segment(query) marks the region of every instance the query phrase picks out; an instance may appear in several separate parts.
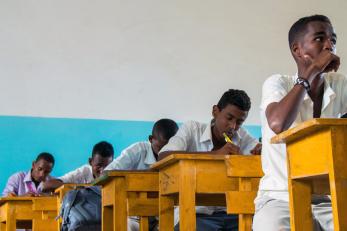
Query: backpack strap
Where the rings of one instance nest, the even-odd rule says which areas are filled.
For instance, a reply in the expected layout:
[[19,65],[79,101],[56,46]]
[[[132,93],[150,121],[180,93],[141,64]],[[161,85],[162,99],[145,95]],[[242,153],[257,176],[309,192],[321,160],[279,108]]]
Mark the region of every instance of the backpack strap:
[[[66,196],[65,194],[64,200],[63,202],[64,206],[62,206],[60,213],[60,217],[64,218],[62,223],[66,223],[67,219],[68,216],[73,205],[79,191],[80,190],[71,190]],[[67,199],[71,200],[68,202],[66,202]],[[68,205],[65,204],[68,203]]]

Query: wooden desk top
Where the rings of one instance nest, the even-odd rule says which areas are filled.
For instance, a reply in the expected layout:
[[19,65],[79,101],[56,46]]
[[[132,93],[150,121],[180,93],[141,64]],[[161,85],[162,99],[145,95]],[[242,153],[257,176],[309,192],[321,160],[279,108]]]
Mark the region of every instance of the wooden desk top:
[[328,128],[331,126],[347,126],[347,119],[336,119],[324,118],[321,118],[317,119],[312,119],[299,124],[299,125],[293,128],[287,130],[273,137],[272,136],[271,142],[272,144],[276,144],[289,142],[303,137],[313,132]]
[[6,197],[0,198],[0,206],[5,205],[3,204],[14,202],[12,203],[19,202],[23,202],[27,205],[28,202],[32,202],[32,209],[35,210],[45,210],[56,211],[57,209],[56,207],[57,197],[53,196],[48,196],[28,197],[22,197],[18,196],[20,197]]
[[42,200],[50,199],[54,199],[57,197],[51,196],[46,196],[30,197],[24,197],[18,196],[15,196],[11,197],[4,197],[0,198],[0,205],[1,205],[9,201],[25,201]]
[[56,189],[55,189],[54,193],[58,194],[59,193],[63,191],[68,191],[79,187],[90,186],[90,184],[77,184],[69,183],[65,183],[59,187]]
[[228,155],[223,155],[211,154],[207,152],[201,152],[191,153],[193,152],[188,153],[182,152],[183,153],[172,154],[157,162],[152,165],[151,168],[152,169],[158,170],[164,167],[172,164],[181,160],[225,160]]
[[104,185],[110,181],[114,177],[123,177],[131,175],[140,175],[138,174],[145,175],[149,175],[156,174],[159,172],[154,170],[148,169],[150,170],[110,170],[104,171],[103,175],[96,179],[92,184],[93,185]]

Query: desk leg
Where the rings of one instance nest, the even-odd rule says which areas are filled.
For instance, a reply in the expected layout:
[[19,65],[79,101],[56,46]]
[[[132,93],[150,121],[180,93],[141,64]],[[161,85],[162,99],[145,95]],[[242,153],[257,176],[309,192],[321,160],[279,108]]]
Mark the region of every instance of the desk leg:
[[57,222],[54,220],[47,220],[37,219],[33,219],[32,224],[32,231],[38,231],[57,230]]
[[192,231],[196,230],[196,211],[195,207],[196,201],[195,203],[196,189],[196,174],[195,161],[189,161],[182,161],[180,164],[180,171],[179,194],[179,212],[180,222],[179,220],[180,227],[180,231]]
[[238,230],[241,231],[251,231],[252,229],[252,221],[253,215],[247,214],[239,214],[239,225]]
[[343,231],[347,230],[347,172],[346,165],[347,159],[346,152],[347,144],[346,146],[347,138],[347,131],[346,126],[342,126],[338,128],[334,128],[333,133],[335,135],[331,140],[332,144],[330,145],[333,147],[332,151],[329,155],[329,178],[331,197],[333,213],[334,229],[336,231]]
[[311,185],[303,181],[297,180],[289,179],[289,187],[290,215],[291,231],[301,231],[303,230],[308,231],[313,230],[312,210],[311,203]]
[[162,231],[172,231],[174,228],[174,201],[173,197],[163,195],[159,195],[159,230]]
[[[143,216],[141,217],[140,218],[139,225],[140,227],[139,226],[140,231],[148,231],[149,229],[149,217],[147,216]],[[147,199],[147,192],[140,192],[139,198],[143,199]]]
[[16,220],[14,219],[8,219],[6,222],[5,227],[4,225],[5,229],[3,230],[10,231],[16,231]]
[[338,174],[345,175],[347,175],[347,174],[342,172],[346,172],[345,169],[344,169],[340,171],[339,172],[335,172],[335,174],[329,174],[331,198],[332,207],[333,211],[334,226],[334,230],[338,231],[341,230],[347,230],[347,218],[346,220],[347,214],[347,179],[342,179],[336,176]]
[[[337,231],[347,230],[347,180],[345,179],[336,179],[338,177],[334,177],[336,178],[334,179],[330,179],[330,187],[332,204],[333,214],[334,226],[334,230]],[[329,178],[333,178],[332,176]]]
[[6,223],[2,222],[0,224],[0,231],[6,231]]
[[16,210],[15,206],[13,206],[9,205],[7,208],[7,218],[5,226],[5,229],[3,230],[10,231],[16,231],[16,217],[15,212],[16,214]]
[[148,231],[149,229],[149,217],[142,216],[141,218],[140,216],[140,231]]
[[[252,221],[253,215],[249,214],[239,214],[239,228],[238,226],[239,231],[251,231],[252,229]],[[252,191],[252,182],[251,178],[240,178],[239,181],[239,191],[248,191],[246,192]]]
[[113,223],[114,225],[113,218],[113,213],[114,209],[113,206],[104,206],[103,204],[102,211],[102,231],[112,231],[113,229]]
[[115,192],[114,213],[114,219],[113,217],[114,225],[114,231],[127,231],[127,200],[126,196],[127,196],[125,189],[125,178],[123,177],[119,177],[114,180],[115,182],[114,186],[115,188]]

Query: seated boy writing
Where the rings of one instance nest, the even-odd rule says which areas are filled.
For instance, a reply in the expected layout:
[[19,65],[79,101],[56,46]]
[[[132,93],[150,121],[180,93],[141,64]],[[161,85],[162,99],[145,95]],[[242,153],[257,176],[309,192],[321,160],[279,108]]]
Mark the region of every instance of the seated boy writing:
[[[149,137],[149,141],[145,142],[138,142],[134,144],[123,150],[120,156],[113,161],[110,165],[105,168],[105,170],[140,170],[149,169],[152,164],[158,160],[158,154],[161,148],[166,145],[170,138],[175,135],[178,129],[177,124],[173,120],[169,119],[160,119],[153,125],[152,133]],[[139,219],[136,217],[132,217],[128,219],[128,231],[135,231],[139,230]],[[158,223],[154,217],[150,219],[150,230],[156,230]]]
[[35,161],[33,161],[32,166],[30,170],[26,172],[22,171],[14,174],[9,178],[7,183],[3,191],[2,195],[3,197],[10,196],[37,196],[42,193],[43,183],[51,178],[49,175],[53,168],[55,160],[53,156],[49,153],[43,152],[38,155]]
[[102,141],[94,145],[91,158],[89,158],[89,164],[86,164],[68,173],[63,176],[56,179],[52,179],[44,183],[44,190],[48,191],[53,190],[59,187],[64,183],[87,184],[93,182],[96,178],[100,176],[105,167],[111,163],[113,159],[114,154],[114,150],[112,145],[106,141]]
[[[175,136],[171,138],[167,145],[162,148],[159,154],[159,159],[163,159],[166,156],[176,151],[183,152],[206,152],[212,154],[260,154],[261,146],[256,139],[250,136],[241,126],[246,119],[251,105],[250,99],[244,91],[231,89],[223,94],[217,105],[212,106],[212,114],[213,118],[210,123],[202,123],[194,121],[187,122],[182,125]],[[225,207],[206,207],[198,206],[196,210],[197,214],[197,222],[196,224],[197,230],[211,231],[218,230],[238,230],[238,217],[235,215],[227,215]],[[233,142],[226,142],[224,135],[225,133]],[[175,230],[179,230],[179,226],[175,225]]]

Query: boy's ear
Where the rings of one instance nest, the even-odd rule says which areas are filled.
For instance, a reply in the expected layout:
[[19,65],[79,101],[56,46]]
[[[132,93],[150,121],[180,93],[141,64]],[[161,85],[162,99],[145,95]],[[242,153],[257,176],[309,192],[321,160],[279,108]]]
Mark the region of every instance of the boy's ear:
[[291,51],[293,55],[296,59],[301,58],[302,58],[302,56],[300,48],[297,42],[294,42],[291,46]]
[[36,162],[37,161],[33,161],[32,164],[32,168],[34,168],[34,166]]
[[148,138],[149,142],[152,143],[153,135],[149,135]]
[[90,158],[88,159],[89,165],[92,165],[92,158]]
[[214,105],[212,110],[212,114],[213,118],[216,118],[220,111],[220,110],[217,105]]

